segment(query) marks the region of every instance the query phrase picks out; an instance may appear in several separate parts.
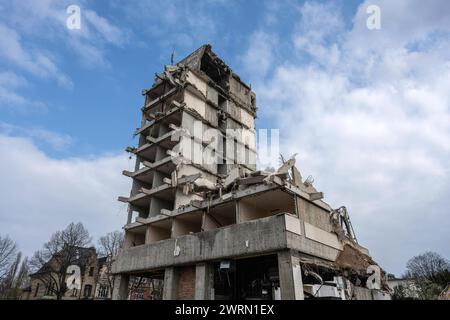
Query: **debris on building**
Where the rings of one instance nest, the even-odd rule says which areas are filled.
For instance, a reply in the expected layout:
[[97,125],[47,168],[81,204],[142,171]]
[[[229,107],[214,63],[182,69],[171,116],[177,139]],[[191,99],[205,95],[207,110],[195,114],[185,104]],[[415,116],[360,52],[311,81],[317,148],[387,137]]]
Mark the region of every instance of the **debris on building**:
[[[204,45],[174,66],[165,66],[163,73],[157,74],[153,86],[143,92],[145,103],[142,109],[141,127],[134,132],[139,138],[138,147],[128,147],[127,151],[137,156],[134,171],[123,171],[133,181],[130,196],[118,198],[129,205],[124,245],[113,265],[115,280],[113,299],[127,299],[130,295],[130,280],[138,277],[162,281],[162,299],[371,299],[386,298],[386,285],[384,281],[377,287],[365,286],[370,276],[367,272],[369,266],[376,266],[367,249],[359,245],[346,208],[333,209],[323,200],[324,194],[315,189],[312,178],[304,179],[295,164],[295,156],[284,161],[278,170],[256,170],[256,148],[255,137],[256,95],[211,49],[210,45]],[[220,134],[209,137],[211,130]],[[192,154],[201,161],[193,161]]]

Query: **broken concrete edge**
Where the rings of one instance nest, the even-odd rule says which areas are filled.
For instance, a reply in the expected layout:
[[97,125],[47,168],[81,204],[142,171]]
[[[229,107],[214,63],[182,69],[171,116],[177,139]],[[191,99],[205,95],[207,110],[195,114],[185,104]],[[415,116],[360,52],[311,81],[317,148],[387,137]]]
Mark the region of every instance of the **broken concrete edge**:
[[[219,106],[207,98],[203,92],[196,87],[195,83],[190,82],[186,77],[187,72],[191,72],[195,75],[214,87],[225,99],[233,101],[236,105],[245,109],[254,117],[256,116],[256,107],[255,107],[244,102],[238,97],[231,92],[228,92],[210,80],[208,76],[201,70],[179,63],[179,66],[174,69],[171,73],[181,73],[183,74],[179,77],[183,79],[176,83],[171,82],[170,79],[163,75],[158,75],[159,81],[156,85],[145,91],[145,95],[159,89],[157,88],[165,83],[165,82],[175,87],[173,87],[170,91],[159,97],[151,101],[142,108],[144,112],[153,106],[165,100],[176,93],[181,89],[185,88],[202,100],[219,110]],[[252,90],[241,81],[239,77],[233,77],[236,79],[243,85],[247,87],[250,92]],[[239,118],[233,120],[240,122]],[[233,117],[229,113],[228,116]],[[241,123],[245,126],[247,124]]]
[[[331,214],[332,210],[330,206],[321,200],[313,200],[308,193],[295,186],[291,185],[288,181],[282,179],[275,173],[268,173],[261,172],[260,176],[253,175],[251,178],[242,178],[238,176],[232,181],[227,183],[230,184],[243,185],[248,187],[242,190],[233,190],[228,193],[224,193],[220,196],[216,194],[216,197],[211,198],[211,197],[204,201],[195,203],[195,205],[190,204],[180,208],[174,209],[171,213],[173,216],[194,211],[198,211],[199,209],[212,208],[223,203],[264,192],[278,188],[292,192],[304,199],[326,210]],[[165,184],[150,190],[143,190],[142,194],[138,194],[131,198],[119,197],[119,200],[125,202],[131,202],[135,199],[148,195],[156,194],[161,191],[173,186]],[[249,184],[245,184],[246,179],[255,179],[262,182]],[[182,184],[183,179],[177,183]],[[224,182],[219,183],[219,185],[224,184]],[[271,178],[265,181],[263,180],[268,178]],[[225,192],[224,188],[221,192]]]

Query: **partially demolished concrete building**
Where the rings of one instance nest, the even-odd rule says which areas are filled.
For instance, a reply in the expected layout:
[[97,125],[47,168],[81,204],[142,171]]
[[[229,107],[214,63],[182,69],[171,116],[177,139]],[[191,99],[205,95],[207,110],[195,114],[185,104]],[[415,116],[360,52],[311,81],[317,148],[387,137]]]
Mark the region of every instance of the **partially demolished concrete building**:
[[[294,158],[284,161],[278,170],[256,171],[255,123],[256,111],[256,95],[206,44],[175,65],[166,67],[163,73],[156,75],[155,84],[148,90],[144,90],[145,103],[142,109],[142,123],[135,133],[139,138],[139,146],[126,148],[137,157],[134,172],[123,171],[133,182],[130,196],[118,199],[128,204],[128,219],[126,224],[124,245],[113,266],[115,277],[113,299],[125,299],[129,297],[130,279],[138,277],[163,281],[162,299],[299,299],[320,298],[343,299],[371,299],[384,297],[384,291],[365,288],[368,280],[367,267],[377,264],[370,258],[369,251],[358,244],[345,207],[334,210],[322,200],[323,194],[315,189],[311,179],[304,180],[296,167]],[[211,136],[210,131],[219,132]]]

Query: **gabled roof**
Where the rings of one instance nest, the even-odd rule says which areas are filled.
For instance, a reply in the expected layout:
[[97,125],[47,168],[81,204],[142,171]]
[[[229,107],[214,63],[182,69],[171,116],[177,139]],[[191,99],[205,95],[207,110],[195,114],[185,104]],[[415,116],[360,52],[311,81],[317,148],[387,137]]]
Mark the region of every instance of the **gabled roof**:
[[[87,247],[71,246],[73,249],[78,250],[78,256],[72,263],[72,264],[80,266],[83,272],[86,263],[92,255],[96,255],[96,249],[93,247]],[[65,248],[64,248],[56,254],[52,256],[52,258],[48,261],[36,272],[32,274],[29,275],[32,276],[48,272],[50,271],[46,268],[48,267],[50,262],[55,258],[55,255],[61,254],[64,252]]]

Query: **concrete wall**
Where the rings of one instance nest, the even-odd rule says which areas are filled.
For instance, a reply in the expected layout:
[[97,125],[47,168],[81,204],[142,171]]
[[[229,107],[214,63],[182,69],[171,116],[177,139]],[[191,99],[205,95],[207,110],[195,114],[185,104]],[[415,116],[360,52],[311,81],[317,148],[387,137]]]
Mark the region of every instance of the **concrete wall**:
[[285,215],[286,223],[286,231],[288,231],[298,235],[300,235],[302,234],[301,227],[301,222],[297,217],[290,215]]
[[178,274],[175,269],[175,267],[169,267],[165,269],[164,274],[164,279],[163,296],[163,300],[172,300],[176,299],[177,293],[177,288],[178,280],[177,276]]
[[289,250],[278,252],[278,266],[280,283],[281,295],[281,300],[304,300],[302,274],[299,258],[295,256],[295,253]]
[[155,162],[158,161],[159,161],[167,157],[167,150],[159,146],[156,146],[156,149]]
[[162,199],[154,197],[153,196],[150,200],[149,215],[148,217],[154,217],[158,215],[160,215],[162,209],[171,210],[173,210],[173,202],[171,201],[166,201]]
[[287,247],[304,253],[331,261],[335,261],[340,251],[339,250],[325,245],[319,242],[311,240],[303,236],[298,235],[291,232],[286,232],[287,243]]
[[208,86],[207,89],[206,97],[208,101],[212,102],[214,105],[218,106],[218,102],[219,98],[218,91],[212,87],[210,86]]
[[147,225],[146,238],[146,244],[153,243],[162,240],[169,239],[171,236],[171,229],[167,229],[150,225],[148,227]]
[[145,243],[145,233],[138,233],[130,231],[127,230],[125,233],[124,245],[122,246],[125,248],[129,248],[135,246],[141,245]]
[[207,90],[208,86],[206,82],[194,73],[188,70],[186,80],[202,93],[206,98],[207,95]]
[[238,202],[239,206],[239,213],[240,223],[250,221],[255,219],[259,219],[265,217],[272,216],[272,213],[266,208],[261,208],[257,206],[256,205],[256,204],[251,202],[247,199],[243,199]]
[[[238,201],[239,209],[239,222],[244,222],[265,217],[268,217],[277,214],[286,212],[295,214],[295,205],[293,196],[291,196],[279,190],[276,190],[244,198]],[[269,199],[273,199],[273,201],[266,201]]]
[[212,230],[220,227],[220,225],[208,215],[206,214],[204,214],[203,218],[203,222],[202,227],[204,231]]
[[318,206],[302,198],[297,197],[298,209],[300,218],[306,222],[316,227],[324,230],[330,233],[333,229],[330,220],[330,213]]
[[185,89],[184,94],[184,102],[188,108],[190,108],[196,111],[202,118],[206,119],[206,102],[189,91]]
[[249,105],[251,105],[252,101],[251,100],[251,91],[248,87],[241,83],[238,79],[233,76],[229,78],[230,92],[239,100],[243,103]]
[[204,219],[203,230],[209,230],[217,228],[236,224],[237,218],[236,207],[236,203],[237,202],[233,201],[226,204],[221,205],[216,207],[210,208],[208,213],[204,212]]
[[305,234],[306,238],[307,238],[331,247],[336,249],[343,250],[343,246],[342,244],[338,239],[336,234],[329,232],[314,226],[310,224],[305,222]]
[[196,265],[196,270],[195,277],[196,275],[195,284],[195,300],[207,300],[214,299],[214,271],[212,263],[200,263]]
[[240,108],[240,116],[241,122],[250,128],[254,128],[255,127],[255,123],[254,118],[248,111],[242,108]]
[[196,212],[195,216],[191,216],[189,220],[181,218],[175,218],[173,219],[172,228],[172,238],[173,238],[192,233],[196,233],[201,231],[202,221],[202,213],[197,214]]
[[205,119],[215,127],[219,126],[218,125],[218,113],[216,108],[208,104],[206,104],[205,107]]
[[113,266],[113,273],[120,273],[141,270],[149,270],[163,267],[180,265],[181,264],[203,262],[209,260],[240,256],[277,251],[287,247],[285,228],[285,217],[281,215],[212,230],[196,234],[183,236],[176,239],[169,239],[152,244],[148,244],[122,251],[117,258]]
[[[308,238],[295,231],[302,231],[295,223],[295,217],[291,216],[287,218],[282,214],[202,232],[169,239],[151,244],[147,244],[125,250],[118,256],[113,268],[113,273],[119,273],[140,270],[146,270],[189,263],[196,263],[211,260],[264,253],[288,249],[292,249],[334,262],[340,250],[333,247]],[[189,224],[184,221],[174,222],[172,236],[189,232]],[[192,231],[199,226],[191,226]],[[213,227],[209,221],[209,226]]]

